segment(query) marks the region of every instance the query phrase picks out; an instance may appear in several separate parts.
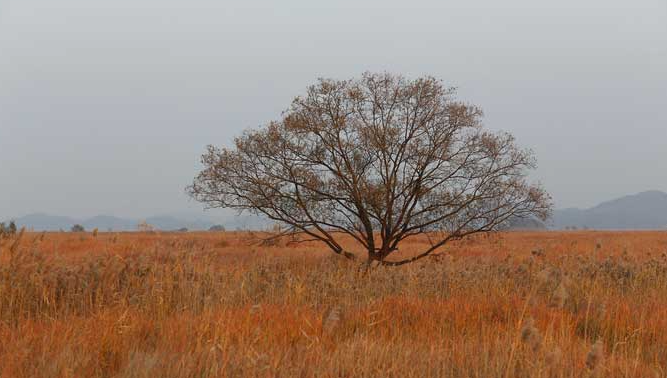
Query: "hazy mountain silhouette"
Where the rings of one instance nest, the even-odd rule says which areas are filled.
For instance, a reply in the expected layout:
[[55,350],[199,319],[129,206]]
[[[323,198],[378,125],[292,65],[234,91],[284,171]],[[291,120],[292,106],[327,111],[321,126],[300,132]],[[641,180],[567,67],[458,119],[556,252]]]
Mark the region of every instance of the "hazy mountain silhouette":
[[64,230],[69,231],[74,224],[80,224],[87,230],[99,229],[101,231],[136,231],[139,223],[144,221],[159,230],[169,231],[184,228],[191,230],[207,230],[214,225],[223,225],[227,230],[244,229],[262,229],[267,227],[270,223],[260,218],[252,216],[222,216],[216,217],[204,215],[190,215],[186,214],[153,216],[144,219],[124,218],[106,215],[100,215],[89,218],[77,218],[65,216],[59,216],[40,213],[36,213],[20,217],[3,220],[6,221],[14,220],[18,227],[25,227],[30,230],[41,231],[51,231]]
[[43,230],[56,230],[63,229],[68,230],[75,224],[80,222],[75,218],[63,216],[57,216],[40,213],[36,213],[17,218],[7,219],[7,221],[14,220],[18,227],[24,227],[40,231]]
[[503,228],[503,229],[507,230],[520,231],[532,231],[547,230],[548,228],[546,224],[540,220],[532,217],[528,218],[511,218]]
[[[549,228],[562,229],[571,227],[597,229],[667,229],[667,193],[659,191],[648,191],[604,202],[594,207],[586,209],[569,208],[555,211],[552,219],[548,224]],[[69,230],[74,224],[82,224],[87,231],[97,228],[102,231],[134,231],[142,219],[122,218],[104,215],[84,219],[37,213],[13,219],[19,227],[41,231]],[[216,217],[198,214],[159,215],[145,218],[146,222],[160,230],[174,230],[185,228],[192,230],[207,230],[215,224],[223,225],[227,230],[244,229],[263,229],[270,225],[268,221],[252,215],[232,216],[220,216]],[[511,221],[507,228],[512,229],[537,230],[547,228],[544,224],[534,219],[516,219]]]
[[123,231],[136,230],[138,224],[136,220],[126,219],[105,215],[100,215],[84,220],[80,224],[84,225],[84,229],[91,230],[96,228],[103,231],[110,230]]
[[158,229],[163,230],[175,230],[183,228],[186,228],[190,230],[206,230],[215,224],[211,221],[199,219],[191,220],[182,219],[172,216],[154,216],[146,219],[146,222],[151,225]]
[[562,229],[568,227],[599,229],[667,229],[667,193],[659,191],[648,191],[604,202],[594,207],[587,209],[579,209],[573,208],[555,211],[552,222],[555,229]]

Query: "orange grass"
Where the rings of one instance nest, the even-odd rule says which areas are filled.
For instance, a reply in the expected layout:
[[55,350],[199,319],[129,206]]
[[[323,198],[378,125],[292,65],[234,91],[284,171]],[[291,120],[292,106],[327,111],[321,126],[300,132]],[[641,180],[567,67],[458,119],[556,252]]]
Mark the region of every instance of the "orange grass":
[[[257,246],[251,233],[78,233],[29,233],[0,241],[0,377],[216,377],[220,376],[301,377],[667,377],[667,232],[564,232],[504,233],[460,241],[444,249],[438,257],[399,268],[377,268],[365,274],[358,264],[341,259],[314,243]],[[418,253],[428,242],[426,237],[415,237],[399,250],[404,255]]]

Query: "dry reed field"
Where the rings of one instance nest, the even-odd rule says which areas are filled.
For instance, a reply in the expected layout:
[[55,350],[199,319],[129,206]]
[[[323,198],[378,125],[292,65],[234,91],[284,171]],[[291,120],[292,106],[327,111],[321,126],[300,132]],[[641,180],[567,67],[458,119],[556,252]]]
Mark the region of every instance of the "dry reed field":
[[[447,247],[437,256],[407,266],[376,268],[366,273],[357,263],[334,256],[315,243],[258,245],[252,233],[28,233],[4,238],[0,245],[0,375],[6,377],[534,377],[667,377],[667,232],[563,232],[501,233],[464,240]],[[408,255],[428,243],[425,237],[414,237],[399,252]]]

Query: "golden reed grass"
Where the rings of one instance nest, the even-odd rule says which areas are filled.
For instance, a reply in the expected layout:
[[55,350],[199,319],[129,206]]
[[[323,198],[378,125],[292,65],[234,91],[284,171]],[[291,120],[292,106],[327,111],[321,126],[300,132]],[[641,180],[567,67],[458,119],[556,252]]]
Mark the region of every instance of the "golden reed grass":
[[[399,268],[376,268],[369,272],[329,254],[317,244],[286,245],[283,241],[267,247],[253,243],[250,233],[101,233],[95,234],[27,233],[3,239],[0,244],[0,377],[534,377],[667,377],[667,232],[618,232],[508,233],[466,240],[449,247],[441,257]],[[415,237],[400,252],[409,256],[428,244],[428,238]]]

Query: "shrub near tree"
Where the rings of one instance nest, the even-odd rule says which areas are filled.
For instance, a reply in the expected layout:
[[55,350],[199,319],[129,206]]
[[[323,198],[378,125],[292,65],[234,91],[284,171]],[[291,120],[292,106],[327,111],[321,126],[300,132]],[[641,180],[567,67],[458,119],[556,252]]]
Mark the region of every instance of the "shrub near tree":
[[211,232],[223,232],[225,231],[225,227],[221,225],[214,225],[209,228],[210,233]]
[[[201,159],[204,167],[188,190],[195,199],[212,208],[229,208],[261,215],[285,226],[285,234],[301,234],[322,242],[334,252],[351,259],[362,250],[368,263],[396,266],[423,259],[455,239],[499,229],[512,219],[534,217],[546,220],[551,210],[551,199],[542,187],[527,181],[527,173],[536,166],[532,152],[519,148],[510,134],[484,130],[481,121],[482,112],[478,107],[455,100],[453,91],[431,76],[410,80],[401,76],[368,73],[357,79],[341,81],[323,79],[294,100],[281,119],[239,136],[232,148],[210,146]],[[427,234],[432,243],[415,255],[407,257],[397,256],[402,241],[417,234]],[[336,234],[346,234],[357,242],[358,248],[353,251],[344,249]]]
[[0,236],[6,235],[10,236],[16,234],[18,230],[15,221],[10,221],[8,225],[7,226],[4,222],[0,223]]
[[71,227],[71,232],[85,232],[85,228],[81,225],[80,224],[76,224]]
[[8,233],[12,235],[16,234],[18,230],[17,226],[15,222],[16,221],[10,221],[9,224],[8,229]]

